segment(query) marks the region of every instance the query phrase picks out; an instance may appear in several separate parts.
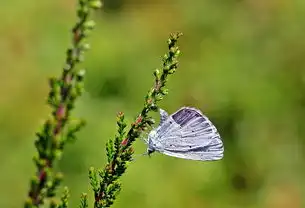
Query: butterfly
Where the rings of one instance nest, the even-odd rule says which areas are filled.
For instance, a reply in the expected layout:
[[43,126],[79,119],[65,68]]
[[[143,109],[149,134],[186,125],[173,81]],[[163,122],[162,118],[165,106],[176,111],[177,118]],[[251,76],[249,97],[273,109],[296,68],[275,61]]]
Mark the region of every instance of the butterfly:
[[223,158],[224,149],[222,140],[216,128],[208,118],[204,115],[198,109],[190,107],[183,107],[169,116],[166,110],[160,109],[160,123],[158,127],[150,131],[148,135],[148,139],[146,142],[148,146],[147,150],[147,154],[150,155],[154,152],[158,152],[169,156],[186,159],[204,161],[208,161],[219,160]]

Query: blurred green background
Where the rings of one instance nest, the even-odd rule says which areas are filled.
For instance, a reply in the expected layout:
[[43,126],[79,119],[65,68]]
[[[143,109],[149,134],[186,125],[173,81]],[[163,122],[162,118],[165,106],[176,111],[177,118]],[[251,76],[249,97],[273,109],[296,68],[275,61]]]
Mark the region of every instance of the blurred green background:
[[[209,116],[219,130],[225,145],[225,155],[223,160],[215,162],[200,162],[184,160],[156,154],[152,158],[138,157],[129,167],[122,179],[124,187],[113,208],[138,208],[196,207],[213,208],[294,208],[305,207],[304,197],[305,97],[305,0],[228,0],[224,1],[208,0],[106,0],[103,10],[95,14],[97,25],[90,38],[92,49],[87,53],[84,65],[87,69],[86,92],[77,104],[75,116],[85,118],[89,124],[79,134],[79,140],[74,144],[68,146],[59,167],[65,174],[64,184],[71,188],[71,207],[77,207],[81,192],[88,192],[92,201],[92,194],[88,182],[87,173],[90,166],[103,167],[105,163],[105,142],[116,134],[115,118],[117,111],[124,111],[130,123],[142,107],[144,96],[153,83],[152,71],[161,64],[161,56],[166,52],[166,41],[170,32],[178,30],[185,34],[180,41],[181,50],[180,67],[168,83],[170,93],[159,105],[171,113],[185,105],[197,107]],[[70,44],[70,29],[75,21],[76,0],[32,1],[11,0],[0,2],[0,59],[1,63],[0,102],[0,207],[22,207],[28,189],[29,179],[34,174],[34,166],[31,159],[35,152],[34,145],[35,133],[51,111],[45,103],[48,90],[47,77],[60,74],[65,58],[65,50]],[[135,143],[136,154],[142,153],[147,149],[141,140]],[[158,120],[158,113],[153,116]]]

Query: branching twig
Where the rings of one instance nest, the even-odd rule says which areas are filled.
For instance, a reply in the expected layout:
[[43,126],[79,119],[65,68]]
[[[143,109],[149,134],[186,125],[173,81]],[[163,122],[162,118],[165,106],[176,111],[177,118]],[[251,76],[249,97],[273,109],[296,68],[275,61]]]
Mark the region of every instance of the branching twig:
[[[38,155],[33,158],[37,169],[35,176],[33,176],[28,194],[28,198],[25,203],[25,208],[38,207],[44,204],[45,198],[55,197],[55,192],[62,179],[62,174],[53,170],[54,163],[61,158],[61,154],[66,143],[76,139],[75,134],[84,125],[84,121],[78,119],[74,122],[71,122],[70,114],[75,104],[76,99],[81,95],[83,88],[84,69],[80,70],[76,68],[76,65],[83,60],[83,52],[90,47],[86,42],[86,38],[94,26],[94,21],[89,19],[92,9],[100,8],[101,4],[100,0],[79,0],[79,7],[77,13],[78,20],[72,31],[73,34],[72,47],[67,50],[66,54],[67,54],[65,66],[60,77],[51,78],[49,82],[50,86],[50,92],[48,98],[48,103],[52,109],[52,114],[49,119],[45,122],[41,130],[35,134],[38,138],[35,143]],[[65,198],[62,198],[62,203],[57,205],[53,203],[54,207],[66,207]],[[63,196],[67,197],[67,193]]]
[[181,33],[174,33],[169,37],[168,44],[169,52],[164,56],[162,69],[156,69],[154,73],[155,79],[154,86],[149,91],[145,98],[144,107],[128,131],[126,136],[125,130],[126,128],[126,123],[124,120],[124,113],[119,113],[117,117],[118,133],[114,140],[110,139],[107,144],[106,148],[108,160],[107,164],[103,170],[96,170],[92,168],[90,169],[89,174],[91,183],[95,196],[95,200],[94,207],[97,208],[108,207],[112,205],[116,197],[121,188],[121,184],[119,179],[125,171],[127,167],[127,163],[131,161],[133,152],[132,144],[140,135],[144,131],[154,123],[154,120],[148,116],[149,111],[158,111],[157,102],[163,99],[163,96],[167,94],[166,84],[168,75],[173,74],[175,72],[178,63],[177,58],[180,53],[177,45],[177,41]]
[[79,208],[88,208],[88,204],[87,195],[86,193],[83,193],[81,197],[81,200]]

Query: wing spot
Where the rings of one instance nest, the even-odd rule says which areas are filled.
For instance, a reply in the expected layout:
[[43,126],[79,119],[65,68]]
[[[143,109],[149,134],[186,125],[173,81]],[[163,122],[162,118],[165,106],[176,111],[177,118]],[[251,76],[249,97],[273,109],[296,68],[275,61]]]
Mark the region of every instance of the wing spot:
[[192,148],[192,146],[189,146],[189,148]]

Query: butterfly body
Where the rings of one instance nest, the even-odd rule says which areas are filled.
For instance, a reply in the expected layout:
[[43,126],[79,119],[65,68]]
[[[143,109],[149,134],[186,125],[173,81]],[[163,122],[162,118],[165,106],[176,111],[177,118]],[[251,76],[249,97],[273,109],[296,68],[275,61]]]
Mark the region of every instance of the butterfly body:
[[206,161],[213,160],[220,160],[223,156],[224,148],[219,134],[216,128],[209,119],[198,110],[194,108],[187,107],[183,107],[171,115],[168,115],[164,110],[160,109],[161,120],[159,126],[151,131],[148,136],[148,144],[147,153],[149,155],[156,151],[169,156],[186,159]]

